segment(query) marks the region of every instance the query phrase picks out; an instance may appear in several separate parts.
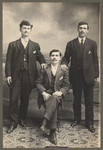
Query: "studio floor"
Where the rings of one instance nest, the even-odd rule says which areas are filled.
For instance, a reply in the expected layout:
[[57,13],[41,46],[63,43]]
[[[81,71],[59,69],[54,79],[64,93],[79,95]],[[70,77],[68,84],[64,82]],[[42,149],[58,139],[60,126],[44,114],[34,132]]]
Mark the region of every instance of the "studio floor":
[[60,127],[58,131],[57,129],[57,137],[58,141],[57,145],[54,145],[50,142],[49,141],[48,136],[45,136],[41,130],[40,128],[42,121],[43,113],[44,111],[42,107],[39,111],[36,102],[34,106],[34,99],[30,99],[28,111],[28,126],[25,128],[22,127],[18,125],[17,129],[14,130],[11,134],[7,134],[6,131],[7,128],[9,124],[8,113],[9,103],[8,99],[5,99],[3,100],[4,104],[3,111],[4,109],[3,117],[4,115],[3,124],[3,148],[43,148],[48,147],[46,148],[53,147],[59,147],[64,148],[62,147],[75,148],[99,148],[100,146],[100,104],[94,103],[94,123],[95,133],[92,133],[87,130],[84,125],[85,111],[85,107],[83,102],[82,105],[82,119],[81,123],[77,126],[73,128],[71,127],[71,123],[73,118],[72,101],[65,101],[63,108],[63,110],[60,110],[59,116],[60,118]]

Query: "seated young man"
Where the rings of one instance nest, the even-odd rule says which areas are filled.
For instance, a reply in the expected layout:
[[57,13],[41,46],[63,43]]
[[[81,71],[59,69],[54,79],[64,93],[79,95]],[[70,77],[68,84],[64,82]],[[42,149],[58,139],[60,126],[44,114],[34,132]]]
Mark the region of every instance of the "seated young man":
[[43,123],[41,128],[45,133],[46,129],[46,126],[49,121],[50,134],[49,136],[50,140],[53,144],[57,144],[56,132],[57,124],[57,109],[59,104],[63,97],[68,92],[69,88],[68,70],[63,71],[61,68],[60,63],[62,54],[61,53],[59,50],[53,49],[49,54],[51,62],[52,63],[48,64],[47,68],[44,70],[41,69],[40,72],[37,83],[37,88],[39,93],[38,97],[38,101],[39,109],[42,104],[45,108],[45,112],[44,114]]

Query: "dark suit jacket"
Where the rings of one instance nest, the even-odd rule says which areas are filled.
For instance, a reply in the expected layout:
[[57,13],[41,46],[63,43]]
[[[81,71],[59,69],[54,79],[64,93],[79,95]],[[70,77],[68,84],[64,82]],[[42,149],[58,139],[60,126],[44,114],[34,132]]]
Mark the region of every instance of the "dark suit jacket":
[[[97,53],[97,46],[96,42],[90,39],[86,38],[84,46],[83,59],[83,67],[84,77],[87,84],[89,84],[93,83],[94,79],[97,78],[98,78],[99,74],[98,60]],[[65,54],[62,60],[62,64],[67,64],[67,66],[70,61],[70,57],[71,58],[71,62],[69,74],[70,81],[72,84],[73,80],[75,82],[76,77],[77,78],[78,67],[77,67],[79,59],[79,56],[80,46],[78,38],[75,39],[67,43]]]
[[[41,106],[44,102],[42,94],[42,92],[46,91],[47,93],[50,88],[51,82],[51,64],[49,64],[47,68],[48,69],[43,70],[45,71],[41,70],[39,76],[38,75],[37,85],[37,89],[39,93],[38,98],[38,105],[40,109]],[[66,71],[64,71],[62,70],[60,66],[61,65],[59,65],[57,70],[55,79],[54,88],[55,91],[61,91],[63,94],[64,97],[67,92],[68,92],[69,88],[68,73],[67,69]]]
[[[10,43],[9,44],[7,54],[6,60],[5,71],[6,77],[11,76],[13,81],[15,81],[17,77],[20,66],[21,54],[20,56],[21,52],[21,39],[18,40]],[[40,49],[39,44],[34,42],[30,40],[29,39],[28,45],[29,43],[29,76],[32,87],[34,87],[35,83],[35,81],[37,78],[37,68],[36,61],[38,61],[41,65],[41,63],[45,63],[45,61],[44,57],[40,51]]]

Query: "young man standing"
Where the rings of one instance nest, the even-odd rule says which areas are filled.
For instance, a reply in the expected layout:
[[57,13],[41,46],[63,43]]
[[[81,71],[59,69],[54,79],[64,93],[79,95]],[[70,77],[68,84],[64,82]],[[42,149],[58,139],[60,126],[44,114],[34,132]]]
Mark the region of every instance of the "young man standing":
[[[7,133],[11,133],[13,130],[17,128],[17,124],[21,125],[22,127],[26,127],[26,118],[29,100],[29,98],[32,88],[36,87],[35,86],[35,82],[37,78],[37,68],[36,61],[38,61],[41,65],[42,69],[44,67],[45,69],[46,65],[44,57],[40,51],[40,49],[39,44],[34,42],[29,39],[29,35],[32,29],[33,25],[32,25],[27,21],[22,21],[20,24],[20,26],[21,38],[13,42],[9,43],[6,60],[5,72],[7,80],[7,84],[9,85],[10,89],[10,102],[9,109],[10,119],[11,121],[10,126],[7,131]],[[20,96],[20,106],[18,111],[18,102]]]
[[71,41],[67,43],[66,50],[64,56],[62,60],[62,66],[61,64],[62,69],[66,69],[71,57],[71,63],[70,67],[69,74],[70,83],[72,84],[74,99],[73,105],[74,115],[74,122],[72,123],[72,127],[73,127],[79,124],[81,120],[81,99],[82,89],[84,93],[85,107],[85,124],[89,131],[93,133],[95,130],[93,126],[93,91],[94,83],[98,77],[99,75],[98,59],[97,54],[97,46],[96,42],[86,37],[86,36],[89,31],[89,27],[88,23],[84,22],[80,22],[78,25],[78,37]]

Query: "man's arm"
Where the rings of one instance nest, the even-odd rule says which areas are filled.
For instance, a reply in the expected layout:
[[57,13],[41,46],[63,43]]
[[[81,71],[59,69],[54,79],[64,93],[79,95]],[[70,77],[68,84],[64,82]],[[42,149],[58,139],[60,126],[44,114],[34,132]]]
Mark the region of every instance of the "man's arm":
[[70,42],[68,42],[66,46],[66,48],[64,56],[62,59],[61,63],[62,65],[65,64],[68,66],[69,61],[70,63],[71,50]]
[[69,83],[68,70],[65,70],[64,73],[62,86],[60,90],[61,91],[57,91],[53,93],[53,95],[60,96],[64,95],[65,97],[65,94],[69,92],[70,83]]
[[6,77],[11,76],[11,67],[12,53],[13,47],[11,43],[10,43],[8,47],[6,58],[5,71],[5,75]]
[[94,73],[95,76],[95,79],[99,77],[99,67],[98,60],[97,49],[97,45],[95,41],[93,44],[93,56],[94,70],[95,75]]
[[41,94],[46,91],[46,90],[43,85],[44,84],[44,80],[45,70],[40,69],[40,71],[38,75],[38,80],[37,78],[36,85],[37,89]]
[[62,57],[61,66],[62,70],[64,70],[64,72],[67,68],[68,70],[68,65],[70,61],[71,51],[70,42],[68,42],[66,46],[66,48],[65,53],[63,59]]
[[69,92],[70,85],[69,80],[69,74],[67,69],[65,72],[64,70],[64,74],[62,86],[60,90],[62,93],[64,95]]
[[41,68],[44,69],[48,66],[47,65],[44,57],[40,50],[40,47],[38,43],[37,46],[37,61],[41,64]]
[[52,96],[48,93],[44,91],[46,91],[46,90],[43,85],[44,83],[43,78],[44,80],[45,74],[45,70],[41,69],[39,74],[38,79],[36,82],[36,84],[38,92],[40,92],[43,96],[44,100],[46,100]]
[[11,43],[10,43],[8,47],[6,58],[5,70],[5,74],[7,81],[7,82],[10,86],[11,81],[12,83],[11,72],[11,65],[12,55],[13,47]]

